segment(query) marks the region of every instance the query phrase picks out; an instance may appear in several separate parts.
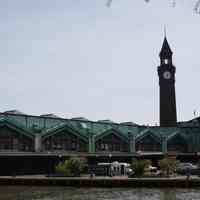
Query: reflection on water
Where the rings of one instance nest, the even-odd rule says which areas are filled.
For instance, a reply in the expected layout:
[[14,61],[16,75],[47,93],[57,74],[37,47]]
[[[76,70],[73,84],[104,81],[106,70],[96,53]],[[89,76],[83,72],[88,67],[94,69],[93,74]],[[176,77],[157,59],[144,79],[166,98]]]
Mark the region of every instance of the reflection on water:
[[166,190],[162,190],[161,194],[161,198],[159,199],[164,200],[176,200],[177,199],[176,196],[177,191],[172,189],[164,189]]
[[61,187],[32,187],[8,186],[10,187],[4,186],[0,186],[0,200],[200,200],[200,193],[199,189],[173,189],[175,188],[167,189],[157,189],[135,188],[83,188]]

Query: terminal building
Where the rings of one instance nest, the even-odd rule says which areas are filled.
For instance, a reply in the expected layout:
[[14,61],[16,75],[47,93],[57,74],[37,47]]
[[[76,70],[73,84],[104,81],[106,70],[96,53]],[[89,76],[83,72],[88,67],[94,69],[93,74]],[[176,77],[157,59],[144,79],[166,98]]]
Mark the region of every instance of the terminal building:
[[185,122],[187,126],[181,123],[173,127],[149,126],[141,126],[131,122],[117,123],[107,120],[100,120],[96,122],[81,118],[67,119],[59,118],[49,115],[35,116],[6,112],[0,114],[0,154],[7,153],[21,152],[40,153],[58,153],[67,155],[70,154],[106,154],[110,153],[115,154],[133,154],[138,152],[143,153],[147,152],[151,153],[155,152],[172,153],[192,153],[200,151],[200,127],[197,121]]
[[137,156],[147,157],[151,159],[160,158],[166,154],[182,157],[184,159],[189,157],[193,159],[198,157],[198,152],[200,152],[200,119],[198,118],[185,122],[177,122],[175,86],[175,75],[176,69],[172,61],[173,54],[165,36],[160,53],[160,64],[157,69],[159,79],[160,101],[160,126],[143,126],[130,122],[115,123],[109,120],[90,121],[84,118],[77,118],[67,119],[61,118],[52,114],[37,116],[28,115],[16,110],[7,111],[0,113],[0,159],[2,163],[0,167],[5,173],[9,174],[15,170],[15,173],[25,172],[29,173],[40,172],[52,171],[55,163],[68,157],[74,155],[85,157],[92,163],[100,161],[122,161],[126,162]]

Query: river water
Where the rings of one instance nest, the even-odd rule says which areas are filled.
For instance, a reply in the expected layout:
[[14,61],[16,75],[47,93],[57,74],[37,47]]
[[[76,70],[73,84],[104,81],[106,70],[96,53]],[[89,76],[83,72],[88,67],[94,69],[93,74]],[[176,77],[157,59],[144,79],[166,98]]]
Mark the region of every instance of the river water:
[[83,188],[61,187],[32,187],[10,186],[0,186],[0,200],[200,200],[200,189],[177,189],[173,188],[167,189],[158,189],[136,188]]

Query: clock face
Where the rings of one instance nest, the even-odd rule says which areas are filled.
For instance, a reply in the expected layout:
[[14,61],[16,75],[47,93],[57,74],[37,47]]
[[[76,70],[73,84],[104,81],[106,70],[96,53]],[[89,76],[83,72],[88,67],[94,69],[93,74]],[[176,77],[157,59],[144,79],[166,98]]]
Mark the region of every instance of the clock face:
[[170,79],[171,77],[171,73],[168,71],[166,71],[163,73],[163,77],[166,79]]

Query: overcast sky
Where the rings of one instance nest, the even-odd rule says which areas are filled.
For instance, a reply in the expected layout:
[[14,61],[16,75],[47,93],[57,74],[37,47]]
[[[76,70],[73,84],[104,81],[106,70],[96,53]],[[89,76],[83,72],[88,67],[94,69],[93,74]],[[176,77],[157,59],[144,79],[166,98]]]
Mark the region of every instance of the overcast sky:
[[200,80],[200,15],[193,13],[194,0],[178,0],[174,9],[171,0],[153,0],[146,4],[144,0],[114,0],[110,8],[106,7],[106,0],[4,0],[0,0],[0,91],[1,97],[0,112],[16,109],[28,114],[37,115],[48,113],[54,113],[66,118],[79,117],[84,117],[92,120],[109,119],[116,122],[131,121],[141,124],[154,124],[159,122],[159,88],[157,70],[159,63],[158,55],[161,48],[164,36],[164,24],[167,28],[167,37],[173,53],[173,61],[177,69],[176,78],[176,91],[178,120],[188,120],[194,117],[193,109],[200,113],[200,94],[199,90]]

